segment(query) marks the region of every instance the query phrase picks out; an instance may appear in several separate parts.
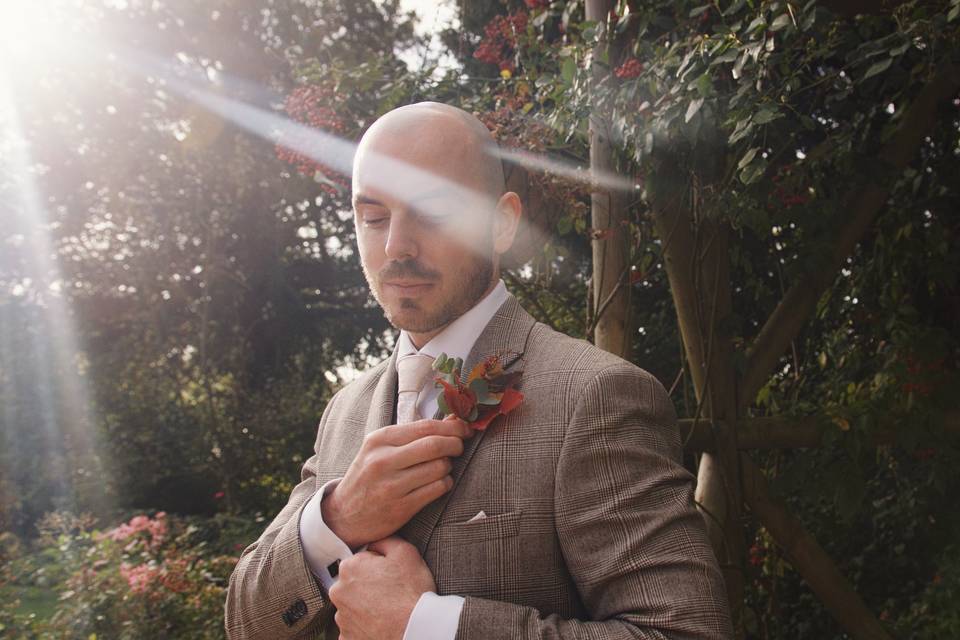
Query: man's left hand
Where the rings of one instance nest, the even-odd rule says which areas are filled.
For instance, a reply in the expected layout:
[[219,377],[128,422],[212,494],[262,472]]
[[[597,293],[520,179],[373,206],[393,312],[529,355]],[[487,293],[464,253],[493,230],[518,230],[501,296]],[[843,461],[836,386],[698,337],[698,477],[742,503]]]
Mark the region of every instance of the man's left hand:
[[437,589],[432,574],[414,546],[399,537],[391,536],[369,544],[367,549],[341,562],[336,583],[330,588],[329,595],[331,601],[337,608],[335,620],[343,640],[401,640],[412,612],[422,594]]

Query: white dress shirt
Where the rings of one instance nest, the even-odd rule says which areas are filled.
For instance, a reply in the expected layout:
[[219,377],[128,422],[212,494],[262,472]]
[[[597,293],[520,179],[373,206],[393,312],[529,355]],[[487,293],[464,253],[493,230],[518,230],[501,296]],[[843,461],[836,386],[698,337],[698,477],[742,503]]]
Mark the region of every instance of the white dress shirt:
[[[509,296],[501,279],[493,290],[468,311],[452,322],[418,351],[406,331],[401,331],[396,347],[397,359],[411,353],[421,353],[435,358],[441,353],[466,360],[476,341],[495,313]],[[306,559],[312,571],[327,591],[337,581],[330,573],[328,567],[353,555],[349,547],[333,533],[323,521],[321,509],[322,497],[338,484],[341,479],[334,479],[327,483],[310,498],[301,513],[300,524],[300,538]],[[421,596],[412,612],[402,640],[454,640],[464,599],[457,595],[441,596],[428,591]],[[432,382],[422,389],[417,401],[418,414],[424,417],[432,417],[437,410],[440,391]]]

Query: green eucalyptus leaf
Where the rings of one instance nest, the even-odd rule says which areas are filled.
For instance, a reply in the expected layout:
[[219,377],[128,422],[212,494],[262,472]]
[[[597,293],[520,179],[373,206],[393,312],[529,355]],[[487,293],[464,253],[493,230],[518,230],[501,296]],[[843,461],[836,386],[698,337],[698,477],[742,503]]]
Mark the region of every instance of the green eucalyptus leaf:
[[770,26],[770,31],[776,32],[781,30],[792,24],[792,20],[789,14],[785,13],[778,16],[773,22]]
[[890,66],[894,59],[889,57],[872,65],[871,66],[864,75],[863,80],[866,80],[885,71]]
[[750,163],[756,155],[759,150],[759,147],[753,147],[746,152],[743,156],[739,162],[737,166],[738,170],[743,168],[750,164]]
[[746,32],[748,35],[756,31],[764,30],[767,26],[767,22],[763,16],[758,16],[747,26]]
[[496,406],[500,404],[502,398],[502,394],[488,394],[484,399],[478,400],[478,404],[486,406]]
[[731,62],[735,61],[740,53],[739,49],[735,47],[730,47],[721,54],[716,57],[711,63],[711,67],[713,65]]
[[570,85],[572,82],[577,70],[577,66],[575,61],[572,57],[568,57],[563,60],[561,67],[561,76],[565,84]]
[[754,115],[753,120],[754,123],[760,125],[766,124],[783,116],[776,107],[765,105]]
[[766,169],[767,163],[765,159],[761,159],[760,161],[750,164],[741,172],[739,177],[744,184],[747,185],[751,184],[760,178],[764,173]]
[[696,98],[690,102],[686,111],[685,118],[685,122],[689,122],[696,114],[700,109],[704,102],[704,98]]
[[912,43],[908,41],[899,46],[894,48],[889,51],[889,57],[897,57],[901,55],[907,51],[910,47]]
[[478,378],[470,382],[469,388],[474,392],[478,399],[485,399],[488,394],[488,384],[486,380],[482,378]]
[[745,119],[740,121],[731,135],[728,143],[733,144],[744,138],[752,132],[754,125],[750,116]]

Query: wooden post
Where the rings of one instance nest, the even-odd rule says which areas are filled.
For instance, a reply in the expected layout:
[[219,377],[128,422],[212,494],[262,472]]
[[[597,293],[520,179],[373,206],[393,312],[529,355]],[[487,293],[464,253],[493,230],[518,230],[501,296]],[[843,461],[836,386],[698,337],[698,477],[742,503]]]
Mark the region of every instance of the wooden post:
[[[627,329],[630,325],[628,273],[629,263],[629,242],[625,199],[623,195],[594,181],[591,191],[591,209],[593,281],[592,285],[593,337],[596,345],[627,360],[631,360],[631,337]],[[592,53],[591,74],[591,112],[589,121],[590,159],[592,176],[609,175],[616,172],[615,148],[611,141],[610,110],[612,101],[596,89],[600,84],[613,82],[609,64],[616,57],[612,34],[606,32]],[[614,5],[613,0],[586,0],[586,18],[603,24]]]
[[695,497],[704,517],[714,550],[722,568],[737,637],[743,637],[744,543],[740,517],[742,501],[739,484],[739,457],[736,434],[737,414],[733,346],[729,337],[716,329],[732,310],[729,274],[728,227],[699,213],[696,191],[665,157],[658,178],[661,185],[653,199],[654,220],[657,233],[664,245],[663,257],[678,317],[678,321],[700,414],[697,419],[711,425],[713,451],[703,452],[699,458],[697,487]]

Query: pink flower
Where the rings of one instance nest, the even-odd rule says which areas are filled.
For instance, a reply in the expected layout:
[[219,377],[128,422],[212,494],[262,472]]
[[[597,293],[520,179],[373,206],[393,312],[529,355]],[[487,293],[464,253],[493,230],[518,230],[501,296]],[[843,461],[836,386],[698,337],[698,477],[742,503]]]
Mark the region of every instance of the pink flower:
[[[144,533],[148,543],[151,548],[155,548],[163,542],[168,531],[164,512],[159,512],[156,519],[151,519],[144,515],[135,516],[127,523],[122,524],[106,533],[105,536],[115,541],[124,541]],[[135,546],[138,539],[134,539],[127,545],[128,549]]]
[[150,590],[151,585],[160,573],[158,568],[147,564],[144,564],[132,566],[127,563],[122,563],[120,569],[121,576],[126,580],[131,591],[136,594],[143,594]]
[[216,500],[222,499],[225,495],[225,491],[219,491],[213,494],[213,498]]

